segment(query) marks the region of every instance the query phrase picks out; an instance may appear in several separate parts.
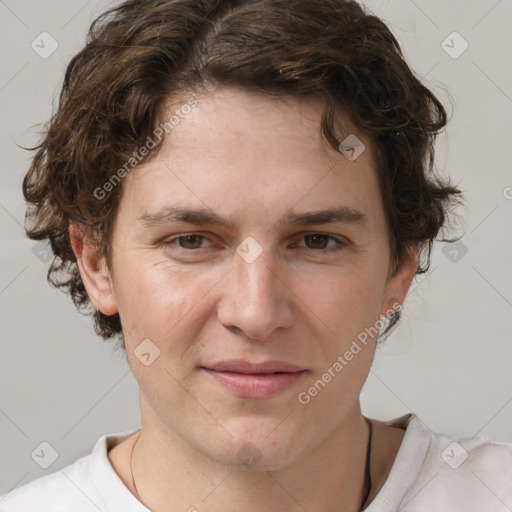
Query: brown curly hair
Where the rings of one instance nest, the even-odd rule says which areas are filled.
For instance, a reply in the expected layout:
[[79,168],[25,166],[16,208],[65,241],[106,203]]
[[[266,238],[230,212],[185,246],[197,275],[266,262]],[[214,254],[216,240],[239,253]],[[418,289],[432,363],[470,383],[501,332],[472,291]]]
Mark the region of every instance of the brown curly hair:
[[[47,276],[49,283],[68,292],[79,310],[91,305],[79,271],[68,233],[70,223],[77,223],[97,246],[111,269],[111,233],[121,194],[122,183],[100,200],[94,192],[114,175],[151,136],[167,99],[182,97],[184,92],[208,92],[212,85],[232,85],[272,96],[296,96],[314,93],[324,100],[320,134],[337,151],[340,143],[334,132],[336,117],[341,110],[353,124],[370,138],[378,165],[378,177],[388,223],[392,261],[390,276],[397,270],[409,245],[420,248],[420,260],[416,274],[428,271],[433,240],[447,219],[448,210],[458,202],[462,192],[434,174],[434,144],[437,134],[447,123],[447,114],[437,97],[418,80],[405,61],[398,42],[383,21],[352,0],[129,0],[101,15],[91,25],[85,46],[71,61],[66,72],[57,110],[45,128],[42,142],[31,150],[36,152],[23,183],[23,194],[28,204],[25,232],[33,240],[49,239],[54,255]],[[104,340],[122,334],[119,314],[108,316],[94,309],[95,330]],[[388,333],[400,318],[396,313],[383,332]],[[162,139],[142,161],[156,155]],[[426,263],[420,262],[426,252]]]

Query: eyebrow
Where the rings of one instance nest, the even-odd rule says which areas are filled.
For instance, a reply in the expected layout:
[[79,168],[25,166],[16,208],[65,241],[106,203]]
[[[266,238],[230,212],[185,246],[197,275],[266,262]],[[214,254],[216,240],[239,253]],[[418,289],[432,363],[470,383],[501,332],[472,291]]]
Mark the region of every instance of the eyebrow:
[[[153,213],[146,213],[142,215],[137,219],[137,223],[143,227],[151,227],[157,225],[180,221],[198,225],[218,225],[223,227],[232,232],[234,231],[234,224],[232,220],[225,216],[214,212],[206,208],[189,208],[170,206]],[[362,227],[367,227],[369,223],[366,215],[362,212],[354,208],[342,206],[340,207],[301,213],[288,212],[279,222],[279,224],[292,225],[298,225],[302,226],[335,223],[360,225]]]

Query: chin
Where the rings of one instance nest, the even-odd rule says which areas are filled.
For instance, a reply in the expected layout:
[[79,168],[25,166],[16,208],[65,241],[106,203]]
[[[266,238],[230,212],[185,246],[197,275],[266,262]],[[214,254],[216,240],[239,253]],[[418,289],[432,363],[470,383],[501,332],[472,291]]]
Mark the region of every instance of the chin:
[[234,434],[228,429],[233,435],[226,445],[217,445],[214,457],[219,463],[237,470],[258,472],[279,470],[291,465],[299,459],[305,447],[305,443],[292,432],[279,431],[278,427],[282,419],[276,421],[274,417],[272,422],[265,422],[264,428],[259,420],[258,425],[249,426],[245,423],[243,433]]

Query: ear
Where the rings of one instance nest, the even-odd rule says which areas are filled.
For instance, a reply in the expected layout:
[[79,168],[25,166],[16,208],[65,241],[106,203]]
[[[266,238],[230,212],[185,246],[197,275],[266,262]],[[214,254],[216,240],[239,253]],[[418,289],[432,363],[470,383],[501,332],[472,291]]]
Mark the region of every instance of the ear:
[[101,256],[98,246],[89,241],[85,235],[85,231],[81,225],[71,224],[69,227],[69,233],[71,245],[74,253],[76,257],[81,277],[90,299],[94,306],[104,314],[109,316],[118,312],[118,309],[114,294],[110,273],[106,264],[105,258]]
[[389,315],[391,311],[396,311],[404,302],[412,281],[416,273],[418,267],[419,251],[418,247],[414,246],[409,246],[407,250],[402,263],[393,275],[389,278],[385,288],[384,299],[382,307],[384,308],[381,312],[382,315]]

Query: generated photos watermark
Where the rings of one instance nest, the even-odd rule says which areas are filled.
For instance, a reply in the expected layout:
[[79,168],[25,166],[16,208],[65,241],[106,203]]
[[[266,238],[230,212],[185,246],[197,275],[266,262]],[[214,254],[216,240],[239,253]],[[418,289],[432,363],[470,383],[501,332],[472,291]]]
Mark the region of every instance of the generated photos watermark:
[[98,200],[103,200],[121,181],[131,170],[141,163],[144,158],[148,155],[151,150],[155,148],[162,139],[165,133],[170,133],[186,116],[190,114],[193,108],[197,106],[198,102],[193,96],[188,101],[173,113],[166,122],[159,124],[153,131],[153,137],[148,136],[145,144],[135,151],[125,164],[116,171],[102,186],[95,189],[93,193],[94,197]]
[[362,348],[360,343],[365,347],[369,336],[374,336],[379,334],[381,329],[385,326],[388,320],[384,319],[391,317],[403,308],[399,303],[394,303],[392,308],[389,309],[373,326],[365,328],[352,343],[350,347],[343,355],[339,355],[333,363],[322,375],[316,382],[305,391],[300,392],[297,396],[298,401],[303,405],[308,405],[313,397],[314,397],[325,388],[327,384],[333,380],[349,363],[355,356],[361,352]]

